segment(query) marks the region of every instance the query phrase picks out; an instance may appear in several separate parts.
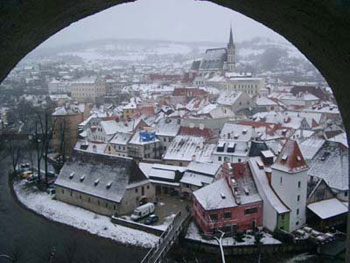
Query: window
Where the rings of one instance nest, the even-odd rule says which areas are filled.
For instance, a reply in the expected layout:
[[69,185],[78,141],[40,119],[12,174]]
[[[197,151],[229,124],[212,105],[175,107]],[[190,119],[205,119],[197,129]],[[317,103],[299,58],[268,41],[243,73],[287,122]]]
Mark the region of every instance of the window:
[[108,207],[108,203],[106,201],[105,206],[107,209]]
[[90,204],[91,200],[90,197],[88,197],[88,201]]
[[297,209],[296,212],[297,215],[299,215],[299,209]]
[[281,220],[284,220],[285,215],[283,213],[281,216]]
[[218,219],[218,215],[216,214],[210,214],[210,219],[213,221],[217,221]]
[[113,209],[116,210],[116,205],[115,206],[114,204]]
[[63,188],[61,192],[62,192],[63,195],[64,193],[64,189]]
[[252,214],[257,213],[257,208],[255,207],[253,208],[245,209],[244,213],[247,215],[248,214]]
[[283,180],[281,176],[280,179],[280,184],[282,184]]
[[346,192],[348,191],[344,192],[344,196],[348,196],[348,192]]
[[222,159],[222,157],[218,157],[218,161],[221,161]]
[[224,214],[224,218],[227,219],[233,218],[232,217],[232,216],[231,212],[225,212]]
[[100,205],[100,200],[98,200],[98,205]]
[[298,188],[302,187],[301,186],[301,181],[298,181]]
[[71,192],[70,190],[70,196],[74,195],[73,194],[72,190]]
[[138,188],[135,188],[135,193],[138,193]]
[[297,201],[300,201],[300,195],[297,196]]
[[241,161],[240,157],[238,160],[239,164]]
[[151,188],[149,187],[151,186],[147,185],[147,189]]
[[79,199],[82,199],[82,197],[83,196],[79,195]]

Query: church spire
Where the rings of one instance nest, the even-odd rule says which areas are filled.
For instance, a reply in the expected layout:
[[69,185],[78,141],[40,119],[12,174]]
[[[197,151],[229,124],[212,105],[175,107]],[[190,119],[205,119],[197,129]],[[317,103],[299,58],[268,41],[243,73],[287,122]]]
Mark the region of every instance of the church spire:
[[230,47],[234,47],[233,36],[232,29],[232,25],[230,25],[230,34],[228,46],[230,49]]

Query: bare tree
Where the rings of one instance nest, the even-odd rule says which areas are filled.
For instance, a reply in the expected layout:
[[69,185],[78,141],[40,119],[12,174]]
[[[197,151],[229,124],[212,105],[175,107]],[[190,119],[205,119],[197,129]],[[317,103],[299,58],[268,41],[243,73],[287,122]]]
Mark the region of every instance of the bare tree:
[[260,263],[261,261],[261,254],[262,242],[263,234],[260,230],[254,232],[254,242],[257,247],[258,251],[258,261],[256,262]]
[[[43,157],[44,157],[45,180],[46,184],[48,180],[48,155],[50,143],[51,140],[53,135],[53,124],[51,119],[51,115],[48,109],[45,109],[43,113],[37,112],[37,115],[38,123],[36,123],[35,136],[36,148],[37,152],[38,170],[38,177],[40,181],[41,170],[40,169],[41,165],[40,164]],[[39,124],[40,132],[41,132],[41,136],[39,136],[38,124]]]
[[16,174],[18,173],[17,169],[19,161],[20,161],[23,156],[23,150],[22,143],[17,142],[17,141],[16,141],[11,140],[7,141],[7,152],[8,152],[11,159],[12,168],[15,175]]

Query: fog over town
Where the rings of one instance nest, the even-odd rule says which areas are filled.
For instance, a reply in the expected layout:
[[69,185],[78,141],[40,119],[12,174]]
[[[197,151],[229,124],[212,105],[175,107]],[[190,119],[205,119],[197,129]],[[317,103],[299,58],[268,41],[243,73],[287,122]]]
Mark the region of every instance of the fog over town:
[[[0,206],[0,230],[10,236],[10,242],[0,239],[0,254],[15,262],[313,262],[332,257],[333,262],[341,262],[344,257],[348,203],[348,146],[343,122],[331,88],[319,72],[298,49],[278,34],[248,17],[208,2],[185,0],[141,0],[113,7],[72,24],[51,37],[20,61],[0,85],[0,135],[3,142],[0,146],[1,173],[0,182]],[[10,204],[19,219],[28,217],[28,222],[14,225],[6,216],[2,204]],[[15,236],[33,232],[33,241],[27,246]],[[44,230],[51,235],[36,235]]]

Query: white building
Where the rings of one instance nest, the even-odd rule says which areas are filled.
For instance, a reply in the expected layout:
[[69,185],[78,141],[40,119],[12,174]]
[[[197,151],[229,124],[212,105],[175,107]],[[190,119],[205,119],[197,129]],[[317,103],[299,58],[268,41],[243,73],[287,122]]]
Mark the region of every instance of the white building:
[[79,101],[88,102],[95,102],[97,98],[106,95],[106,90],[104,81],[95,76],[91,77],[84,77],[82,78],[72,82],[70,88],[71,93],[71,97]]
[[263,226],[267,228],[268,230],[273,231],[277,229],[288,231],[289,223],[289,217],[290,211],[283,203],[272,188],[270,183],[271,177],[271,168],[265,167],[260,157],[254,157],[249,159],[249,165],[259,194],[263,200]]
[[307,179],[308,181],[307,171],[309,168],[305,161],[303,156],[296,141],[292,140],[288,140],[283,147],[275,162],[271,167],[272,169],[271,184],[275,192],[286,206],[291,210],[290,214],[289,231],[291,232],[303,226],[306,221],[306,214],[307,188]]

